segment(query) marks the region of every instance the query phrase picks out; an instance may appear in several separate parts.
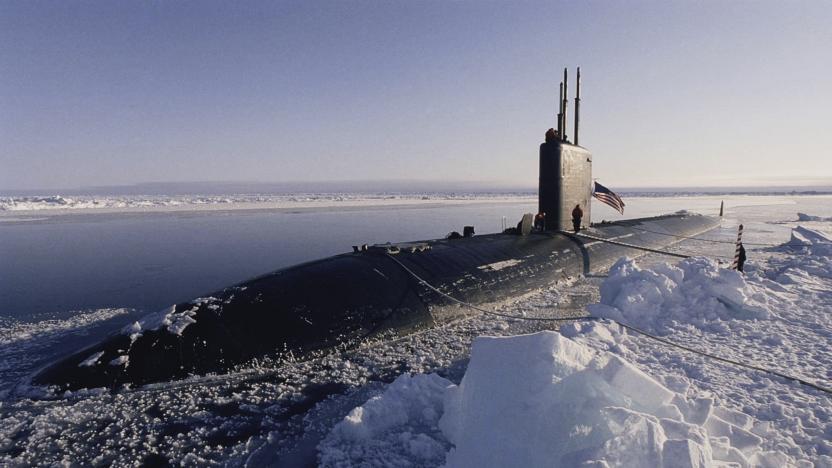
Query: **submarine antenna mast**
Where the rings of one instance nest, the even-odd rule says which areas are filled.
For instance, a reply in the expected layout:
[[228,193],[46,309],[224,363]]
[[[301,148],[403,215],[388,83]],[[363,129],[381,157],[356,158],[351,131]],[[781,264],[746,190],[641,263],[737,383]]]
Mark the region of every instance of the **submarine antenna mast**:
[[576,85],[576,95],[575,99],[574,120],[574,145],[579,146],[579,118],[580,96],[580,88],[581,84],[580,79],[580,67],[577,68]]
[[562,141],[567,142],[567,124],[568,120],[567,116],[568,98],[568,89],[567,72],[567,68],[564,68],[563,92],[562,109],[562,131],[560,134]]
[[560,91],[558,103],[557,126],[558,134],[558,138],[561,138],[562,133],[563,109],[563,82],[561,82],[559,86],[560,86]]

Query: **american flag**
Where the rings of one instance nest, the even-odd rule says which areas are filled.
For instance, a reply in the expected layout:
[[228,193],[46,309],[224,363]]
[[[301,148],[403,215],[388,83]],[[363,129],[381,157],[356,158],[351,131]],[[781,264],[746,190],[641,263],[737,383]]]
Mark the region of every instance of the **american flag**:
[[607,188],[595,181],[593,196],[603,203],[607,204],[618,211],[623,214],[625,205],[622,199],[616,194]]

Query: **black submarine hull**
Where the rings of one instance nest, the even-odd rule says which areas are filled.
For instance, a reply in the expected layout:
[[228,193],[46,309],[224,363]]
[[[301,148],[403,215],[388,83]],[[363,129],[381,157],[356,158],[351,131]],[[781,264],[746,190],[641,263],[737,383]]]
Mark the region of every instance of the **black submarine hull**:
[[[35,375],[34,384],[56,386],[59,390],[145,384],[225,371],[259,357],[287,355],[296,358],[316,352],[356,345],[366,339],[405,334],[475,313],[419,283],[402,265],[443,292],[461,301],[482,305],[546,287],[562,279],[607,269],[619,256],[640,256],[641,250],[558,232],[538,232],[527,235],[494,234],[454,240],[437,240],[372,248],[365,252],[343,254],[283,269],[146,317],[99,344],[76,353]],[[653,249],[662,248],[679,241],[678,237],[695,235],[718,226],[719,218],[687,214],[632,220],[594,227],[588,234]]]

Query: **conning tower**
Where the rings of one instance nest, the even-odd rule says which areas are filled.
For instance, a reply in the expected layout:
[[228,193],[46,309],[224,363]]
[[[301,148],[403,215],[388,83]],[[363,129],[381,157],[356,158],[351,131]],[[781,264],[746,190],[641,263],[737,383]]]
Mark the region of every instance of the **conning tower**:
[[549,231],[568,230],[572,228],[572,212],[577,204],[583,211],[582,228],[588,226],[591,218],[590,201],[592,194],[592,155],[588,150],[578,145],[579,137],[578,133],[580,104],[580,67],[577,72],[574,117],[574,137],[571,143],[567,137],[568,78],[566,68],[560,87],[559,109],[557,117],[557,131],[550,129],[546,134],[546,141],[540,145],[539,162],[539,213],[545,213],[545,230]]

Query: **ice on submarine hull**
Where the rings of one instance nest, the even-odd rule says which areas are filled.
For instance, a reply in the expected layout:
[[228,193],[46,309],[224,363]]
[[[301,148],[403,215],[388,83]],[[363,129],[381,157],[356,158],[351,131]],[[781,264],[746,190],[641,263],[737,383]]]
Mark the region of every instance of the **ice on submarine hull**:
[[[227,370],[263,356],[289,355],[297,359],[315,351],[350,347],[366,339],[400,335],[476,313],[423,285],[408,269],[450,297],[479,306],[546,287],[565,278],[606,269],[621,255],[638,256],[642,251],[567,234],[560,231],[571,226],[570,212],[576,204],[583,208],[585,228],[590,218],[592,154],[577,144],[579,97],[575,102],[575,145],[566,140],[566,79],[564,75],[558,118],[558,131],[550,129],[539,151],[539,209],[547,214],[544,230],[526,235],[494,234],[456,240],[437,240],[340,255],[287,268],[146,317],[96,346],[83,350],[44,370],[34,378],[34,383],[54,385],[62,389],[144,384]],[[676,215],[621,222],[587,230],[592,235],[611,239],[625,236],[627,243],[660,249],[676,241],[678,237],[698,234],[716,226],[718,219],[697,215]]]

